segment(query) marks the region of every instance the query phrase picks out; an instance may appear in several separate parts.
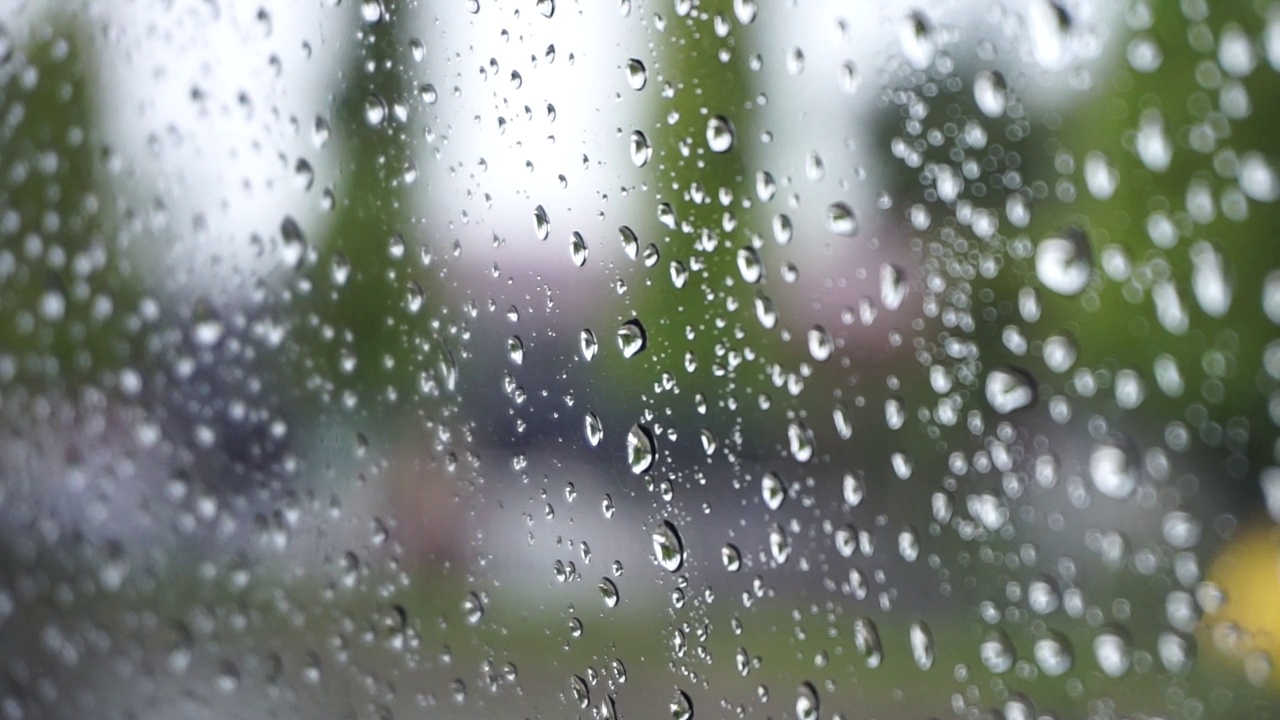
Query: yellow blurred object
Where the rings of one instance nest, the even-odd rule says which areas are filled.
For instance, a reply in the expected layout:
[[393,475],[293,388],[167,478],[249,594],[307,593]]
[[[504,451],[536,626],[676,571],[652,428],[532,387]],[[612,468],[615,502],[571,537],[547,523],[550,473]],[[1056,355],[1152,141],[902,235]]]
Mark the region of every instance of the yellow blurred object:
[[1207,634],[1205,645],[1214,649],[1219,656],[1241,664],[1248,679],[1256,685],[1280,688],[1280,673],[1271,672],[1274,658],[1280,657],[1280,526],[1268,522],[1251,526],[1241,531],[1213,562],[1206,581],[1197,591],[1197,600],[1205,612],[1203,626]]

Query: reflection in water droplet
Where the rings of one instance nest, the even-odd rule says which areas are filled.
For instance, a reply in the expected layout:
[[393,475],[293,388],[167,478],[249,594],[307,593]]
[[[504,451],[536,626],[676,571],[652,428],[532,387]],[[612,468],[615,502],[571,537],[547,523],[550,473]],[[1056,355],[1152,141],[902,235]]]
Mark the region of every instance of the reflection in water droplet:
[[775,563],[780,565],[786,562],[791,553],[792,546],[790,538],[783,527],[779,524],[775,524],[770,527],[768,534],[768,544],[771,555]]
[[783,503],[786,497],[786,490],[780,478],[775,473],[770,472],[764,474],[761,480],[761,490],[763,499],[767,507],[771,510],[778,510]]
[[932,666],[936,656],[933,636],[929,627],[922,621],[914,621],[909,628],[909,642],[913,659],[921,670],[929,670]]
[[986,668],[993,673],[1000,674],[1007,672],[1014,666],[1015,656],[1012,644],[1003,631],[996,630],[990,633],[981,643],[979,651],[981,661]]
[[986,399],[996,412],[1003,415],[1028,407],[1035,401],[1035,389],[1034,382],[1030,375],[1021,369],[1008,367],[994,369],[988,373],[984,388]]
[[586,242],[583,236],[575,230],[572,234],[570,249],[571,259],[576,266],[580,267],[584,266],[588,257],[588,250]]
[[463,602],[463,610],[464,618],[468,625],[474,626],[479,624],[484,614],[484,606],[482,601],[478,594],[472,592],[467,595]]
[[583,329],[580,333],[580,350],[583,358],[587,361],[591,361],[596,355],[598,348],[598,343],[593,332],[589,329]]
[[825,224],[827,231],[833,234],[844,236],[857,236],[861,225],[856,214],[849,205],[843,202],[836,202],[828,206],[825,217]]
[[654,463],[656,456],[655,442],[651,431],[643,425],[636,424],[631,427],[626,439],[627,460],[632,472],[636,474],[641,474],[649,470]]
[[547,18],[551,18],[554,14],[556,8],[554,0],[536,0],[535,6],[542,15]]
[[900,556],[907,562],[915,562],[918,558],[920,550],[918,536],[914,528],[907,526],[902,529],[899,533],[898,540],[898,547]]
[[732,148],[735,141],[735,130],[731,121],[724,116],[716,115],[708,119],[706,130],[706,139],[708,147],[715,153],[726,153]]
[[617,332],[618,345],[625,358],[632,358],[647,348],[647,333],[642,323],[637,319],[633,319],[624,323]]
[[908,285],[905,271],[899,266],[886,263],[881,266],[880,273],[880,294],[881,304],[886,310],[894,311],[900,308],[908,292]]
[[1082,292],[1089,281],[1092,269],[1091,250],[1087,236],[1081,231],[1075,228],[1071,228],[1060,235],[1046,238],[1037,245],[1035,256],[1035,275],[1046,288],[1061,295],[1072,296]]
[[589,687],[585,679],[577,675],[573,675],[570,684],[571,694],[578,707],[585,709],[590,705],[590,696]]

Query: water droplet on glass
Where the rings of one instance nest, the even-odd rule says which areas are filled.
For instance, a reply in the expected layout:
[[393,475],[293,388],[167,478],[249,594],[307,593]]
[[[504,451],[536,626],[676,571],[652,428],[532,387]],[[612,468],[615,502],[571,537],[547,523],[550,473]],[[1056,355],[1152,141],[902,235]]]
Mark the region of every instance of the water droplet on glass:
[[775,523],[770,528],[768,532],[768,545],[770,553],[775,563],[780,565],[786,562],[791,553],[792,546],[790,538],[784,528],[780,525]]
[[833,234],[844,236],[856,236],[860,228],[858,217],[849,205],[843,202],[835,202],[828,206],[825,216],[825,224],[827,231]]
[[738,572],[742,564],[741,552],[734,544],[726,544],[721,551],[721,556],[722,562],[726,570],[730,572]]
[[999,71],[981,70],[975,76],[973,87],[975,100],[981,112],[991,118],[998,118],[1005,113],[1008,100],[1008,90],[1005,78]]
[[859,617],[853,621],[853,637],[856,651],[864,660],[867,667],[875,669],[883,662],[883,650],[877,626],[869,618]]
[[583,329],[580,333],[580,350],[583,358],[589,362],[594,358],[598,350],[598,343],[594,334],[590,329]]
[[547,212],[542,205],[538,205],[535,209],[533,215],[535,233],[538,239],[544,241],[549,237],[550,231],[550,222]]
[[619,593],[616,584],[610,579],[606,577],[601,579],[598,588],[606,607],[611,608],[615,607],[619,600]]
[[816,325],[808,331],[808,345],[810,354],[816,362],[824,362],[830,358],[834,350],[834,344],[827,330],[822,325]]
[[842,486],[842,493],[844,502],[851,508],[858,507],[865,497],[865,485],[862,480],[851,473],[844,474]]
[[797,720],[817,720],[820,716],[820,703],[817,689],[808,681],[800,683],[795,704],[795,712]]
[[880,294],[881,304],[886,310],[894,311],[900,308],[906,297],[909,288],[904,270],[896,265],[886,263],[881,266],[880,273]]
[[536,0],[535,6],[541,15],[547,18],[551,18],[554,14],[556,8],[554,0]]
[[571,694],[576,704],[581,708],[586,709],[590,704],[590,694],[589,687],[585,679],[577,675],[573,675],[570,682],[570,686]]
[[754,284],[760,282],[763,272],[763,264],[758,253],[754,248],[748,246],[739,249],[737,255],[737,265],[743,281],[749,284]]
[[1190,249],[1192,264],[1192,288],[1197,301],[1205,313],[1211,317],[1219,318],[1225,316],[1230,308],[1233,294],[1233,282],[1228,273],[1224,256],[1207,241],[1197,241]]
[[644,64],[640,59],[632,58],[627,61],[625,68],[625,72],[628,83],[632,89],[638,91],[644,88],[647,82],[647,71]]
[[771,510],[778,510],[783,503],[786,497],[786,489],[780,478],[773,472],[763,474],[761,481],[761,490],[763,499],[767,507]]
[[624,358],[632,358],[647,348],[647,333],[642,323],[637,319],[632,319],[622,324],[617,333],[617,341]]
[[637,130],[632,132],[630,139],[630,156],[633,163],[636,167],[644,167],[648,162],[652,154],[652,149],[647,138],[643,132]]
[[1003,631],[996,630],[987,635],[980,645],[979,652],[981,661],[986,668],[993,673],[1000,674],[1007,672],[1013,667],[1015,660],[1013,645]]
[[1108,200],[1114,195],[1119,181],[1118,171],[1111,164],[1105,155],[1096,151],[1091,151],[1086,155],[1084,163],[1084,174],[1087,188],[1092,196],[1100,200]]
[[842,64],[839,71],[839,85],[842,91],[849,95],[856,94],[860,87],[861,83],[861,76],[855,62],[849,61]]
[[914,528],[907,526],[900,531],[898,537],[898,547],[900,556],[907,562],[915,562],[918,558],[920,549],[918,536]]
[[927,68],[933,63],[937,50],[937,46],[932,22],[923,12],[916,10],[911,12],[899,23],[899,38],[902,52],[912,67],[918,70],[923,70]]
[[1097,635],[1093,642],[1093,650],[1099,666],[1106,675],[1113,678],[1123,677],[1128,671],[1132,662],[1132,652],[1126,631],[1116,628],[1106,628]]
[[803,422],[796,420],[789,423],[787,429],[787,436],[791,455],[797,462],[804,463],[808,462],[812,459],[815,448],[815,441],[813,433]]
[[682,690],[677,689],[670,702],[669,709],[671,716],[673,720],[693,720],[694,716],[693,704],[689,695]]
[[1128,450],[1116,445],[1107,443],[1098,443],[1092,450],[1089,462],[1090,477],[1095,487],[1102,493],[1110,498],[1123,500],[1131,496],[1137,490],[1138,472]]
[[589,443],[593,447],[598,446],[603,437],[603,428],[600,419],[593,413],[588,412],[585,418],[585,435]]
[[580,267],[584,266],[588,257],[588,248],[584,238],[579,232],[575,231],[572,234],[570,249],[571,260],[576,266]]
[[468,625],[474,626],[479,624],[484,614],[484,605],[479,595],[471,591],[463,601],[463,612],[464,618]]
[[627,461],[634,474],[642,474],[651,468],[656,458],[656,453],[654,437],[648,428],[639,424],[634,424],[628,433],[626,440]]
[[676,527],[668,521],[663,520],[659,523],[651,534],[654,556],[658,565],[669,572],[677,572],[684,563],[684,549],[682,537]]
[[909,628],[909,642],[913,659],[921,670],[929,670],[933,665],[935,658],[934,640],[930,628],[922,621],[914,621]]
[[1077,295],[1085,289],[1092,271],[1091,249],[1086,234],[1075,228],[1071,228],[1060,235],[1046,238],[1037,245],[1035,256],[1035,272],[1037,277],[1044,286],[1055,293],[1067,296]]
[[984,388],[986,398],[992,409],[999,414],[1008,414],[1028,407],[1035,402],[1035,388],[1033,379],[1026,371],[1017,368],[1003,367],[993,369],[988,373]]
[[1056,633],[1052,633],[1037,640],[1033,646],[1033,655],[1038,666],[1048,677],[1057,677],[1063,675],[1071,669],[1074,659],[1072,650],[1067,640],[1062,636]]
[[509,338],[507,345],[508,356],[512,363],[516,365],[522,365],[524,357],[525,348],[522,340],[518,335],[514,335]]
[[716,153],[726,153],[732,148],[735,141],[735,130],[731,121],[724,116],[716,115],[708,119],[706,129],[706,139],[709,149]]

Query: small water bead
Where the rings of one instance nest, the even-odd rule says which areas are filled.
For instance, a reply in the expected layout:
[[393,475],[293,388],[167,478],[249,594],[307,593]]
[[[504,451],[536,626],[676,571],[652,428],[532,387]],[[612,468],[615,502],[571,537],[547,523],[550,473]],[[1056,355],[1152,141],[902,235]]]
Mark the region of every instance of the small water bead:
[[932,21],[922,11],[912,10],[899,24],[899,37],[901,50],[911,66],[917,70],[925,70],[933,63],[938,49]]
[[706,139],[709,149],[716,153],[725,153],[732,149],[736,136],[734,126],[729,119],[721,115],[715,115],[708,119],[706,130]]

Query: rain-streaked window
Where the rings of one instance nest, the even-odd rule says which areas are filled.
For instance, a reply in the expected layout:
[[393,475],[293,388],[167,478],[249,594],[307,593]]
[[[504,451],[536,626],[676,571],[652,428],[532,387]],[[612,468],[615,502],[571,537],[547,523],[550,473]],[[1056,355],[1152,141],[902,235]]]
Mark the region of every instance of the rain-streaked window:
[[1280,709],[1280,366],[1280,4],[1280,0],[849,0],[448,0],[0,0],[0,718],[789,718],[793,720],[1129,718],[1270,720]]

